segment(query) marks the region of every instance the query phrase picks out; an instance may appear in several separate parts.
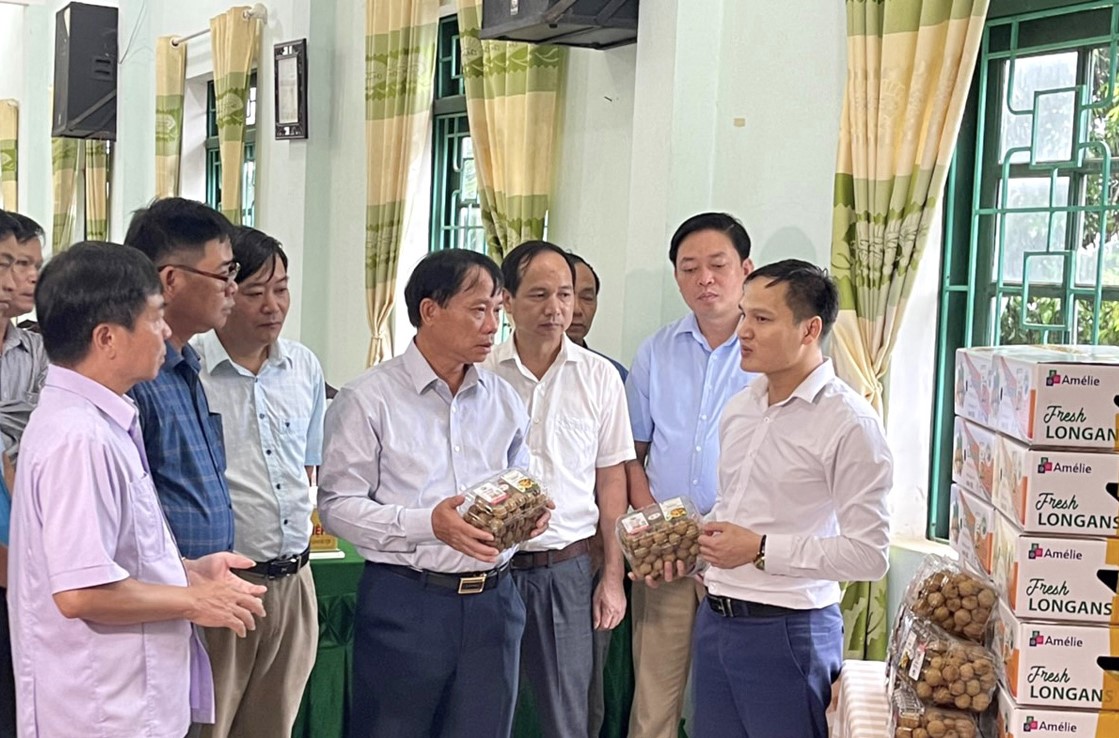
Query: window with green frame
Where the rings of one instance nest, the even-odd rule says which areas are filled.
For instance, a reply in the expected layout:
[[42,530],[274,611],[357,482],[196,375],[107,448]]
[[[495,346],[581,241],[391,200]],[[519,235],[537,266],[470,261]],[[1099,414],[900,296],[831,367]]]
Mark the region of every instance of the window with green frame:
[[937,380],[933,422],[928,534],[940,538],[947,537],[951,454],[954,352],[958,347],[1036,343],[1119,344],[1119,172],[1112,157],[1119,149],[1119,87],[1116,83],[1119,36],[1119,1],[993,0],[946,193],[937,346]]
[[432,202],[430,228],[430,249],[465,248],[485,253],[487,249],[482,223],[475,164],[467,114],[465,90],[463,81],[457,16],[452,14],[441,19],[439,26],[433,110],[432,183]]
[[[254,71],[250,78],[246,114],[246,124],[244,140],[244,152],[242,168],[242,224],[248,226],[255,225],[255,148],[257,85],[257,77]],[[220,209],[221,195],[221,169],[214,84],[211,80],[207,85],[207,112],[206,116],[207,136],[205,143],[206,169],[206,202],[211,208]]]

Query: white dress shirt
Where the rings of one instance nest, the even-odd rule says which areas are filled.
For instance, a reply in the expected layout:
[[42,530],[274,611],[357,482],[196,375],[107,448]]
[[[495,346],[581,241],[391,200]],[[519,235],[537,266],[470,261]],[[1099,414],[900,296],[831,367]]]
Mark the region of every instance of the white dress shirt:
[[485,365],[511,384],[524,403],[530,417],[527,441],[531,457],[529,472],[542,481],[555,505],[548,528],[542,535],[523,544],[520,550],[531,551],[556,550],[596,534],[599,514],[595,493],[596,469],[610,467],[635,458],[634,445],[623,386],[616,368],[605,358],[578,346],[565,337],[558,356],[539,381],[522,363],[512,338],[494,348]]
[[[528,468],[529,459],[524,440],[527,422],[524,406],[510,385],[483,367],[471,365],[458,392],[452,395],[446,382],[439,378],[412,341],[402,355],[376,365],[341,389],[326,412],[324,458],[319,477],[318,506],[324,529],[352,543],[365,560],[446,573],[490,570],[495,567],[452,549],[434,536],[431,517],[435,505],[510,467]],[[512,556],[514,548],[499,557],[499,566]]]
[[815,609],[840,601],[839,580],[877,580],[886,573],[889,536],[887,497],[892,485],[892,459],[879,418],[865,399],[836,377],[830,360],[824,361],[783,402],[768,405],[768,379],[762,375],[729,401],[720,424],[721,459],[719,466],[720,491],[713,511],[716,521],[731,522],[767,536],[764,572],[749,563],[733,569],[710,568],[704,578],[711,594],[797,609]]
[[306,467],[321,464],[325,402],[325,383],[321,366],[312,352],[300,343],[280,339],[270,348],[268,357],[256,375],[234,362],[214,332],[196,337],[191,344],[199,352],[201,367],[200,376],[211,410],[221,415],[227,460],[226,477],[233,506],[235,550],[259,562],[298,555],[308,547],[311,533],[311,505]]

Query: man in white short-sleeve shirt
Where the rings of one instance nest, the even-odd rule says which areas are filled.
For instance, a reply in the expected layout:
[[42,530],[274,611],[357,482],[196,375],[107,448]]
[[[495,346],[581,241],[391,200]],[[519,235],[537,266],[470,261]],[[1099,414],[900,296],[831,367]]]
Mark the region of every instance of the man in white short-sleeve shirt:
[[[625,463],[635,457],[623,385],[615,367],[606,359],[574,344],[565,334],[573,313],[575,267],[569,253],[545,241],[529,241],[513,249],[502,261],[506,310],[515,325],[513,337],[496,348],[485,365],[511,384],[525,403],[530,419],[527,441],[531,457],[531,472],[542,480],[555,504],[548,531],[525,544],[512,560],[513,576],[526,606],[527,618],[522,643],[521,689],[530,689],[537,705],[542,735],[565,738],[586,733],[593,654],[593,629],[613,629],[625,614],[624,569],[621,551],[613,530],[619,516],[627,510]],[[595,588],[589,543],[601,529],[605,553],[603,576]]]

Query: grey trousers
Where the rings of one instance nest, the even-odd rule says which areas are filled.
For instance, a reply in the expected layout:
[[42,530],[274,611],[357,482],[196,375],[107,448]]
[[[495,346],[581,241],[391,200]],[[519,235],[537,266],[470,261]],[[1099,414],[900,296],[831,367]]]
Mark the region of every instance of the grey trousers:
[[526,608],[526,623],[521,646],[520,690],[530,689],[535,702],[543,738],[571,738],[585,734],[588,728],[588,701],[593,664],[592,579],[590,555],[582,555],[558,564],[513,571],[513,578]]

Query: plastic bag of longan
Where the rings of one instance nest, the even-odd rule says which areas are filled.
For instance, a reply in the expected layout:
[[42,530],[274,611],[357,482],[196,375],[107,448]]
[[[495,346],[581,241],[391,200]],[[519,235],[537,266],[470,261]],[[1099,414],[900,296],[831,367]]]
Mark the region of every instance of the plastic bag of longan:
[[984,575],[964,569],[956,562],[941,556],[930,555],[923,560],[907,589],[904,599],[905,606],[920,618],[926,619],[950,633],[977,643],[987,643],[988,623],[999,598],[993,583]]
[[647,576],[657,580],[663,577],[665,564],[678,569],[678,562],[684,562],[684,576],[695,574],[703,568],[704,563],[699,555],[699,537],[702,532],[702,516],[688,497],[677,497],[630,513],[621,517],[616,525],[616,532],[623,552],[632,571],[642,580]]
[[906,684],[923,704],[981,714],[990,707],[997,684],[996,656],[983,646],[954,636],[924,620],[913,617],[900,649],[897,665],[893,675],[899,686]]
[[542,484],[522,469],[509,468],[473,486],[464,492],[465,501],[460,508],[464,520],[479,529],[490,533],[495,537],[491,545],[501,551],[518,545],[528,539],[538,520],[545,510],[548,500]]
[[980,738],[981,734],[975,715],[964,711],[929,706],[920,701],[913,689],[907,685],[901,685],[891,694],[890,705],[891,712],[887,736],[894,738]]

